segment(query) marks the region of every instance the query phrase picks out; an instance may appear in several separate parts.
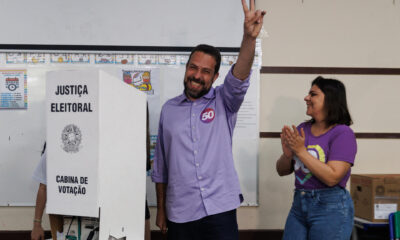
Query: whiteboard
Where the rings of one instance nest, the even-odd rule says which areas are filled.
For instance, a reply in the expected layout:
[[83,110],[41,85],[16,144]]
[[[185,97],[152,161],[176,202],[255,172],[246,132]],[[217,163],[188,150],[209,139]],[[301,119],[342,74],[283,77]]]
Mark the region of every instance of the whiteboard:
[[83,1],[75,0],[68,1],[60,0],[1,0],[0,5],[0,28],[2,32],[0,44],[27,44],[50,45],[86,45],[119,46],[194,46],[202,43],[206,43],[219,47],[239,47],[243,30],[243,14],[240,0],[121,0],[112,1],[104,0],[87,0]]
[[[0,110],[0,183],[0,205],[30,206],[34,205],[34,195],[36,192],[39,184],[32,181],[32,173],[40,159],[42,149],[46,132],[45,131],[45,85],[44,78],[45,70],[32,67],[28,73],[28,109],[9,110],[5,109]],[[21,69],[20,65],[9,69]],[[0,69],[7,69],[3,67]]]
[[[66,64],[10,65],[6,65],[0,65],[0,69],[27,69],[28,101],[28,108],[24,110],[0,110],[0,182],[4,183],[0,185],[0,206],[34,206],[38,184],[32,180],[32,174],[40,159],[40,155],[45,138],[45,72],[66,69],[93,68],[101,68],[110,73],[117,72],[129,68],[143,68],[144,66],[132,65],[128,66],[116,65],[106,66],[99,64],[82,65]],[[235,135],[242,134],[240,129],[236,128],[234,133],[233,150],[236,169],[240,180],[241,189],[245,199],[244,205],[253,206],[258,204],[258,172],[257,168],[258,164],[259,106],[259,68],[253,68],[251,84],[245,99],[251,99],[256,103],[254,115],[256,120],[252,137],[238,138]],[[183,89],[183,80],[185,65],[158,65],[146,66],[155,69],[159,69],[160,81],[159,85],[161,89],[160,102],[164,104],[166,100],[182,93]],[[150,205],[156,205],[154,186],[148,177],[147,186],[147,195]],[[215,84],[220,84],[231,66],[221,66],[219,78]]]

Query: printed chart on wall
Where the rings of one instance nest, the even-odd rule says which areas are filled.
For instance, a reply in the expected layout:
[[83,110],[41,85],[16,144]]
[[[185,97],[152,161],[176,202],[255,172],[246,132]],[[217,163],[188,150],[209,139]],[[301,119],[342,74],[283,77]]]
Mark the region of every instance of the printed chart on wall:
[[27,108],[27,79],[26,70],[0,70],[0,108],[18,109],[19,108]]

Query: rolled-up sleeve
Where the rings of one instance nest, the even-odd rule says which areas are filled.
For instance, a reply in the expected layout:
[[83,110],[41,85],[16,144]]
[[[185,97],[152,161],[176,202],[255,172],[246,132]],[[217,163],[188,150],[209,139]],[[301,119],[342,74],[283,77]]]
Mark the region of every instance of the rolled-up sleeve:
[[151,177],[152,177],[152,181],[156,183],[167,183],[168,181],[168,173],[166,164],[165,159],[165,155],[163,139],[163,115],[161,111],[161,114],[159,124],[158,135],[156,144],[155,148],[155,152],[153,166],[153,171]]
[[249,75],[245,80],[241,80],[235,77],[232,72],[232,71],[234,67],[233,65],[232,67],[228,73],[225,78],[222,92],[225,105],[229,111],[233,112],[234,113],[238,111],[243,101],[248,88],[249,88],[250,83],[249,78],[250,80],[251,73],[251,71]]

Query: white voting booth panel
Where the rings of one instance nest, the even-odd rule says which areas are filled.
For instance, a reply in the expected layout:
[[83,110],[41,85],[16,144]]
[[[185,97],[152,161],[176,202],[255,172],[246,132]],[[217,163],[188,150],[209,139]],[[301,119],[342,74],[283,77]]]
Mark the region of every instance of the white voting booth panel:
[[100,240],[108,239],[110,235],[116,238],[143,239],[144,231],[146,141],[146,95],[118,79],[98,69],[84,70],[54,71],[48,73],[46,77],[47,139],[47,213],[77,216],[100,217]]

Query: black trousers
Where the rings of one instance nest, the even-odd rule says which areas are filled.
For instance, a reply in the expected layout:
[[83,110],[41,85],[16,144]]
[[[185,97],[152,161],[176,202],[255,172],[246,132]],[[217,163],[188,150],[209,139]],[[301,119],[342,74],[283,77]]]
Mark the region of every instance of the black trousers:
[[190,222],[184,223],[175,223],[168,220],[167,222],[168,230],[168,240],[238,240],[238,229],[236,213],[236,209],[230,211],[208,216],[198,220]]

